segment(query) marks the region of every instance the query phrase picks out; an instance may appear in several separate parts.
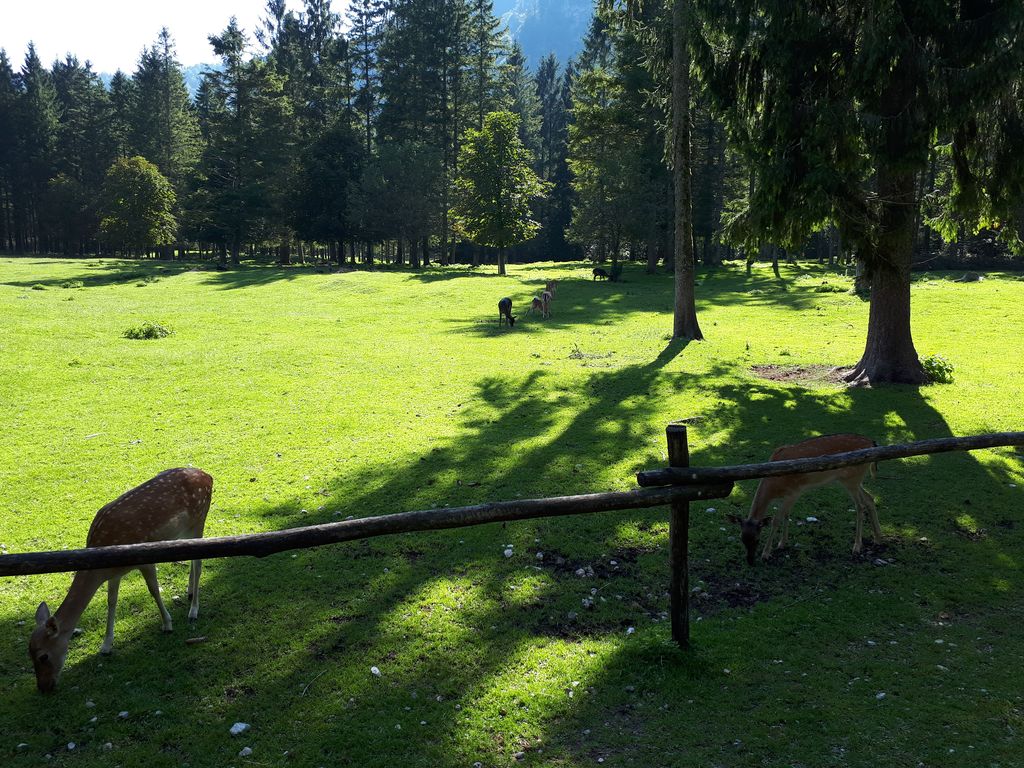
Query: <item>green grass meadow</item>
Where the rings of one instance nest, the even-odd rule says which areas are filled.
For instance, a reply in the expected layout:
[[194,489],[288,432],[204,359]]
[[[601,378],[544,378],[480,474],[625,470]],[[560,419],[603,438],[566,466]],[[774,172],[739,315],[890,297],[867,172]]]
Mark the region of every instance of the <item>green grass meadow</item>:
[[[756,482],[741,483],[729,499],[691,505],[694,651],[685,655],[669,641],[667,509],[619,512],[383,538],[267,557],[207,561],[198,621],[187,624],[186,564],[160,565],[160,582],[177,626],[166,636],[139,574],[123,581],[113,656],[98,656],[106,615],[102,591],[84,615],[55,697],[38,695],[26,649],[37,603],[60,604],[69,574],[0,579],[0,766],[445,766],[1000,766],[1024,766],[1024,514],[1024,455],[1002,449],[883,463],[867,485],[877,501],[886,544],[852,557],[854,514],[839,488],[816,491],[794,508],[789,550],[752,569],[724,512],[746,513]],[[951,274],[920,275],[913,286],[915,340],[920,355],[942,354],[955,365],[955,383],[922,388],[846,389],[829,380],[825,367],[853,365],[863,348],[868,309],[844,277],[815,268],[784,267],[784,281],[732,267],[698,275],[698,310],[707,342],[670,343],[672,278],[628,267],[622,283],[593,282],[586,264],[511,265],[507,278],[461,268],[338,272],[253,265],[222,271],[182,264],[21,258],[0,260],[0,552],[79,548],[98,507],[165,468],[193,464],[216,479],[207,536],[248,533],[443,505],[634,488],[636,470],[665,465],[665,423],[688,418],[693,465],[765,461],[774,447],[816,434],[857,431],[884,443],[1023,428],[1021,374],[1024,332],[1024,280],[1010,273],[963,285]],[[550,320],[523,314],[548,277],[560,280]],[[149,320],[174,331],[164,339],[131,340],[122,333]],[[496,303],[508,294],[520,317],[515,329],[499,328]],[[805,369],[770,380],[754,373],[755,365]],[[238,737],[228,731],[239,720],[252,728]]]

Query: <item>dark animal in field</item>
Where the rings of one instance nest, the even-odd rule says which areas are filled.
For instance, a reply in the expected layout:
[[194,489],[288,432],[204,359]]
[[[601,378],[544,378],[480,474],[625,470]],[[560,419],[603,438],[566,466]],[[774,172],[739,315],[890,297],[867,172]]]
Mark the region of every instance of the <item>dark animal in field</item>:
[[505,297],[498,302],[499,316],[499,327],[503,322],[507,322],[510,327],[514,326],[516,318],[512,313],[512,301],[510,297]]
[[609,273],[605,269],[601,268],[594,268],[592,272],[593,272],[593,278],[595,281],[599,279],[609,279],[610,277]]

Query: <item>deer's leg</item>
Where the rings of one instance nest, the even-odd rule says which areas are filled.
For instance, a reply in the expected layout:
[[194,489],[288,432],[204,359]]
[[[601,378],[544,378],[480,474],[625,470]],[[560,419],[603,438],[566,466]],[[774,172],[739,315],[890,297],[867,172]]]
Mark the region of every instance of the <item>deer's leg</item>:
[[853,554],[859,554],[862,550],[862,537],[864,517],[864,502],[861,495],[859,482],[853,485],[843,482],[843,486],[846,490],[853,501],[856,509],[856,523],[855,538],[852,550]]
[[191,564],[190,577],[190,593],[189,595],[191,603],[188,616],[189,620],[196,620],[198,616],[199,604],[199,583],[202,566],[202,560],[193,560]]
[[862,499],[863,505],[868,511],[873,531],[873,537],[874,543],[878,544],[882,543],[882,534],[878,518],[877,509],[873,497],[860,485],[859,490]]
[[105,655],[111,653],[113,649],[113,638],[115,618],[119,587],[121,576],[116,576],[109,579],[108,584],[108,608],[106,634],[100,649],[100,653]]
[[155,564],[141,565],[139,569],[145,580],[148,588],[156,603],[162,619],[162,628],[164,632],[171,632],[173,628],[172,619],[163,602],[161,597],[159,584],[157,578]]
[[761,559],[764,561],[770,559],[771,553],[771,546],[774,539],[781,515],[777,514],[772,517],[767,538],[764,542],[761,554]]
[[782,534],[777,546],[780,550],[788,545],[788,536],[789,518],[790,512],[796,501],[795,497],[794,499],[785,499],[778,512],[778,516],[782,518]]

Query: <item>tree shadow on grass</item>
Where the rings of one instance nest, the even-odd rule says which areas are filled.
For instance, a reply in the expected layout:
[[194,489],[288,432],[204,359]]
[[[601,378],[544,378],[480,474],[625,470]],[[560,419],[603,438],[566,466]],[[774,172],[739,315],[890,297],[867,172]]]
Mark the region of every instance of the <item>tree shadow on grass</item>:
[[[499,677],[539,638],[561,636],[559,616],[579,601],[580,586],[568,569],[534,565],[532,541],[541,536],[571,557],[583,557],[603,535],[615,515],[483,527],[351,543],[313,551],[278,555],[265,563],[247,558],[210,562],[205,569],[200,623],[188,632],[176,607],[177,633],[164,638],[147,618],[136,632],[119,631],[116,654],[108,660],[93,654],[103,616],[101,600],[84,617],[86,633],[65,670],[63,701],[79,705],[82,695],[94,700],[101,722],[83,729],[75,716],[40,731],[41,713],[48,702],[35,695],[22,647],[2,652],[2,665],[19,681],[11,693],[18,716],[8,737],[33,744],[32,752],[52,751],[72,740],[88,749],[116,739],[122,761],[141,760],[155,748],[196,765],[220,764],[238,752],[238,744],[223,737],[232,721],[250,722],[254,727],[246,743],[267,756],[286,748],[304,765],[327,759],[356,764],[463,765],[470,756],[491,760],[516,748],[496,730],[468,726],[461,711],[479,708],[489,682]],[[633,396],[666,377],[669,386],[688,386],[693,376],[661,372],[685,345],[672,343],[651,363],[595,375],[585,393],[547,391],[537,386],[545,374],[482,379],[457,437],[422,456],[403,456],[405,470],[383,478],[376,472],[337,478],[319,520],[334,519],[333,509],[361,515],[509,497],[587,491],[587,469],[631,454],[637,434],[661,427],[650,423],[654,402]],[[122,587],[124,612],[155,613],[137,577]],[[288,501],[262,511],[275,524],[313,522]],[[533,597],[522,603],[514,586],[540,567],[543,580]],[[184,567],[162,566],[164,584],[172,575],[176,594],[183,590]],[[502,557],[506,537],[515,543],[519,558]],[[191,647],[182,640],[200,633],[208,640]],[[490,730],[496,740],[466,743]],[[119,725],[116,711],[138,713]],[[197,708],[196,694],[210,706]]]
[[[919,753],[921,739],[945,743],[927,707],[902,708],[898,733],[879,742],[874,693],[843,708],[835,708],[829,687],[801,689],[795,700],[791,670],[815,670],[824,658],[844,682],[864,673],[864,663],[848,643],[864,648],[864,638],[895,637],[908,644],[940,614],[976,622],[978,635],[1000,634],[1002,609],[1020,610],[1021,532],[1015,532],[1013,496],[1001,467],[983,465],[973,453],[954,453],[880,464],[877,478],[865,483],[877,500],[886,542],[859,555],[851,556],[853,513],[842,491],[818,491],[803,498],[794,510],[789,549],[775,555],[769,566],[746,567],[734,528],[723,521],[722,508],[741,513],[757,482],[747,482],[711,516],[696,508],[691,517],[691,584],[703,585],[695,599],[694,650],[689,656],[672,647],[665,625],[638,626],[637,640],[622,643],[588,684],[612,696],[586,698],[568,711],[543,739],[555,759],[572,761],[618,757],[656,765],[714,764],[731,760],[744,763],[776,749],[774,729],[783,721],[789,756],[820,753],[820,738],[854,753],[893,757]],[[909,387],[815,391],[752,381],[738,381],[721,389],[719,407],[696,416],[690,434],[691,462],[695,467],[765,461],[774,447],[814,435],[852,431],[874,436],[881,444],[948,436],[952,430],[921,389]],[[1004,643],[1001,660],[965,651],[957,659],[970,669],[962,678],[982,678],[995,694],[1011,701],[1017,692],[992,669],[1011,662],[1015,649]],[[956,532],[953,522],[967,509],[991,535],[972,541]],[[664,752],[666,733],[683,751],[671,757]],[[956,697],[956,685],[940,688],[935,695]],[[849,731],[850,719],[862,724],[855,734]],[[821,523],[801,524],[811,514]],[[666,566],[656,576],[667,582]],[[914,685],[914,670],[903,684]],[[804,721],[813,728],[792,727]]]
[[39,284],[49,288],[74,287],[90,288],[133,283],[158,278],[173,277],[194,269],[194,265],[182,263],[148,261],[144,262],[118,261],[93,261],[82,264],[88,271],[73,276],[35,280],[11,281],[0,281],[1,285],[29,288]]

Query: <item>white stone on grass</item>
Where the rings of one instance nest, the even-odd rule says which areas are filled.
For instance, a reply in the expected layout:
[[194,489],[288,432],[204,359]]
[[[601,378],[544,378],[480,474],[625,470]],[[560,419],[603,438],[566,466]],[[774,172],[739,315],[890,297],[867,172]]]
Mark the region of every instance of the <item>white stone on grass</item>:
[[505,558],[511,558],[514,553],[513,548],[509,547],[504,550],[503,554]]
[[370,671],[373,676],[380,677],[381,673],[380,669],[376,666],[371,666]]
[[231,735],[236,736],[249,730],[251,726],[247,723],[241,722],[236,722],[230,727],[229,731]]
[[247,746],[242,749],[238,754],[239,757],[247,757],[253,754],[253,750]]

